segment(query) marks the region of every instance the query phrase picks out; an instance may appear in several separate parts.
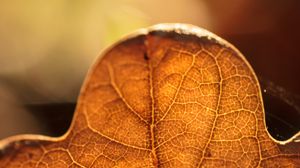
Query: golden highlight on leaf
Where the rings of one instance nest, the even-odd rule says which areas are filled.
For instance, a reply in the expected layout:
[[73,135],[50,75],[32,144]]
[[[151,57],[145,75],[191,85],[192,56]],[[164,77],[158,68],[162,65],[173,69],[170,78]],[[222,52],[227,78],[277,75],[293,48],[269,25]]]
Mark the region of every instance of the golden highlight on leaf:
[[260,88],[256,77],[252,69],[241,53],[226,41],[209,32],[191,25],[177,24],[161,24],[149,28],[143,29],[119,42],[105,52],[89,72],[81,91],[72,125],[67,133],[62,137],[54,138],[32,135],[23,135],[10,138],[0,141],[0,167],[43,167],[47,168],[72,167],[201,167],[300,167],[300,143],[295,141],[299,134],[285,142],[280,142],[271,138],[266,129],[263,105]]

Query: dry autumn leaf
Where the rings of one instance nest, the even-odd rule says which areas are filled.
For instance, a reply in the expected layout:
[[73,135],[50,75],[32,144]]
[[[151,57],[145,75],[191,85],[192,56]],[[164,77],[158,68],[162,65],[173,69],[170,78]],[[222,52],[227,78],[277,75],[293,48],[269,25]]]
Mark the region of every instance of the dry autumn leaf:
[[51,167],[55,168],[64,167],[300,167],[300,143],[295,141],[299,137],[299,133],[289,140],[284,142],[273,140],[266,130],[263,105],[260,88],[256,76],[248,63],[240,52],[227,42],[215,35],[202,29],[190,25],[176,24],[162,24],[150,28],[141,30],[108,49],[90,71],[81,92],[73,121],[69,130],[64,136],[57,138],[32,135],[23,135],[6,139],[0,142],[1,153],[0,160],[0,167]]

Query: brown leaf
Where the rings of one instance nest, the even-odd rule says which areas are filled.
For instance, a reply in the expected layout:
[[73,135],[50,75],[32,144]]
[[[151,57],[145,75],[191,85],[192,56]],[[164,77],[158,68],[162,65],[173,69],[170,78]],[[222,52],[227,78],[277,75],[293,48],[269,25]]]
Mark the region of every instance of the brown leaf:
[[23,135],[6,139],[0,142],[1,151],[0,162],[0,167],[138,167],[300,167],[300,144],[296,140],[300,134],[285,142],[280,142],[272,139],[266,130],[263,105],[260,88],[256,76],[248,63],[240,52],[227,42],[213,34],[202,29],[190,25],[172,24],[164,24],[141,30],[111,47],[93,67],[90,71],[81,92],[73,122],[68,132],[62,137],[54,138],[32,135]]

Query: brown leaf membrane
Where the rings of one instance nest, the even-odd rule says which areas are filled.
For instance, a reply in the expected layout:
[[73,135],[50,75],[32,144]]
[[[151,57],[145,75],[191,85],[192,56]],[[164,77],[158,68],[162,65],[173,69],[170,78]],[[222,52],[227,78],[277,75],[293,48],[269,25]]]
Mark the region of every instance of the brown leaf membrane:
[[1,141],[0,167],[104,167],[273,167],[299,167],[300,161],[300,144],[296,140],[299,134],[287,141],[282,142],[272,139],[266,130],[263,105],[260,88],[253,70],[240,52],[227,42],[213,34],[202,29],[190,25],[178,24],[161,24],[147,29],[143,29],[119,42],[105,52],[101,58],[91,69],[82,88],[72,125],[69,130],[64,136],[57,138],[33,135],[23,135],[10,138]]

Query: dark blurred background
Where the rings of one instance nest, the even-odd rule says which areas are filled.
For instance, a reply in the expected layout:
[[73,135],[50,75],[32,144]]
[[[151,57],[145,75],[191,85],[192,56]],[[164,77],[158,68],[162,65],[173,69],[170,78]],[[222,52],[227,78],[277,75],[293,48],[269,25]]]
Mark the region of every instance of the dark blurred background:
[[165,22],[177,22],[193,24],[210,30],[235,45],[246,57],[259,77],[264,93],[264,99],[267,116],[267,126],[273,137],[282,140],[287,139],[300,130],[300,65],[299,43],[300,33],[300,0],[229,0],[225,1],[215,0],[163,0],[142,1],[136,0],[85,1],[75,0],[58,0],[44,1],[30,0],[26,1],[16,0],[1,0],[0,5],[0,139],[9,136],[22,133],[36,133],[57,136],[62,135],[69,126],[82,82],[89,67],[97,57],[100,51],[123,36],[139,28]]

